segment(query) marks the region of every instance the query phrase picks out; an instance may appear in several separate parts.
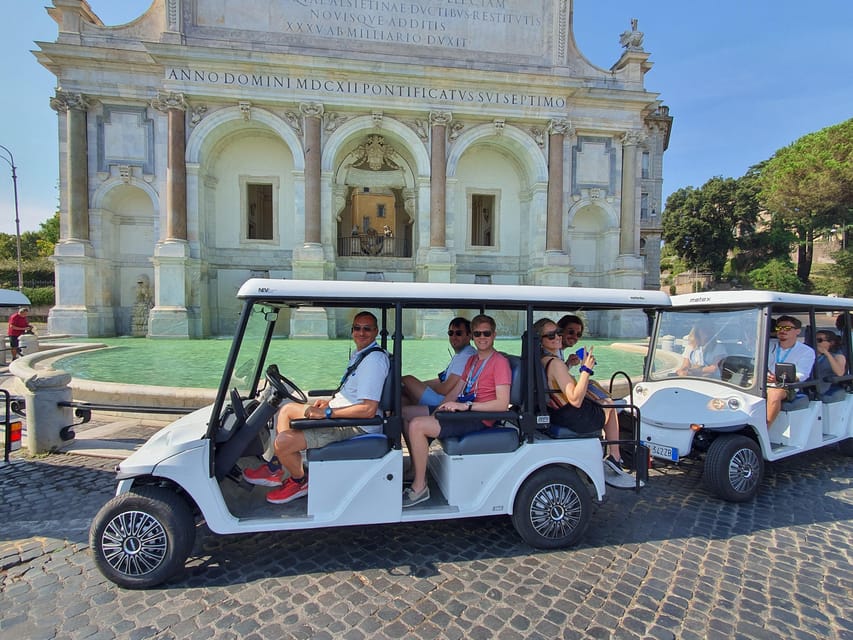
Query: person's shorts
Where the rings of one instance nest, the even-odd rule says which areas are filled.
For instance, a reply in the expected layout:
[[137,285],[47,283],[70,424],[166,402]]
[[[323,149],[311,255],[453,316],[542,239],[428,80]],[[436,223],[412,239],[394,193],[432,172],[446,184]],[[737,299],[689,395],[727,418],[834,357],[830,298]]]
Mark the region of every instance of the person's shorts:
[[319,448],[331,443],[348,439],[366,433],[364,430],[358,427],[323,427],[314,429],[305,429],[301,431],[305,438],[308,449],[314,449]]
[[10,347],[15,348],[19,347],[19,336],[15,336],[9,335],[8,338]]
[[585,397],[580,408],[567,404],[555,411],[550,411],[551,424],[566,427],[578,433],[593,433],[602,429],[605,422],[604,410],[595,402]]
[[421,405],[427,405],[432,409],[440,405],[444,400],[444,396],[439,394],[429,387],[425,387],[424,391],[418,402]]
[[469,420],[457,421],[452,421],[443,422],[439,419],[440,428],[439,438],[458,437],[474,431],[480,431],[489,427],[479,419],[473,418]]

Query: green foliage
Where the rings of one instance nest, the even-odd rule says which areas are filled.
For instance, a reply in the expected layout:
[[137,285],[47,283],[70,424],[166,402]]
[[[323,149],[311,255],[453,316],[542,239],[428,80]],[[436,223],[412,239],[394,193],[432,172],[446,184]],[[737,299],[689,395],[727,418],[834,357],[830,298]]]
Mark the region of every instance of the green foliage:
[[846,249],[832,254],[835,263],[827,266],[825,277],[815,277],[813,283],[815,293],[820,293],[825,295],[833,294],[845,297],[853,297],[853,250]]
[[803,292],[806,288],[803,282],[797,278],[794,265],[789,259],[773,259],[763,266],[749,272],[749,280],[753,288],[795,293]]
[[37,247],[40,256],[49,256],[53,254],[55,246],[58,242],[60,238],[60,215],[58,211],[53,216],[40,225],[39,238],[37,241]]
[[32,288],[24,287],[21,292],[27,296],[33,306],[53,306],[55,303],[55,287],[36,287]]

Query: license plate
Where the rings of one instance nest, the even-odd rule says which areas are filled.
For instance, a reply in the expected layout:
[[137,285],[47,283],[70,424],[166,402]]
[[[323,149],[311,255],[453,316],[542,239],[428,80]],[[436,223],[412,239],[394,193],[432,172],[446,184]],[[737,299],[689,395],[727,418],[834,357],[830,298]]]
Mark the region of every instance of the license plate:
[[653,443],[646,443],[646,445],[650,450],[651,455],[656,458],[663,459],[677,462],[679,458],[677,448],[665,446]]

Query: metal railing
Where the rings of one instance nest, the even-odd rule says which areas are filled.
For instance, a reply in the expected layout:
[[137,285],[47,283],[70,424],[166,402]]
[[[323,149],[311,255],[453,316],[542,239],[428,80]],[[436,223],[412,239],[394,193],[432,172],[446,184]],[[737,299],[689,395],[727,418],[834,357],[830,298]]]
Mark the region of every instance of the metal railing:
[[338,238],[337,247],[338,255],[342,257],[411,257],[411,245],[405,238],[400,238],[375,234],[359,234]]

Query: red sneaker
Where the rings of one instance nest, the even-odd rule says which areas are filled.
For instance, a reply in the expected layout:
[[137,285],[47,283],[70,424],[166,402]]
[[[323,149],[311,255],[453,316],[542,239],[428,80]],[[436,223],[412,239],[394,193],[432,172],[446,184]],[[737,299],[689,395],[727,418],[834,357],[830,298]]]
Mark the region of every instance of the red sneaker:
[[243,477],[249,484],[272,487],[279,487],[282,483],[282,479],[284,471],[282,468],[275,469],[271,469],[269,464],[264,464],[259,467],[254,469],[243,469]]
[[295,482],[292,478],[288,478],[281,487],[271,490],[266,497],[267,502],[275,504],[284,504],[308,495],[308,483],[307,479],[301,483]]

